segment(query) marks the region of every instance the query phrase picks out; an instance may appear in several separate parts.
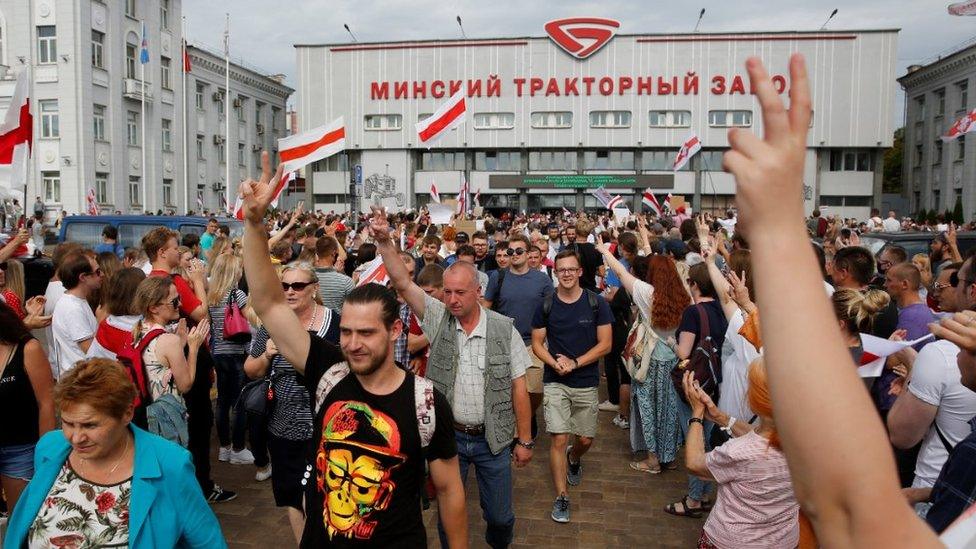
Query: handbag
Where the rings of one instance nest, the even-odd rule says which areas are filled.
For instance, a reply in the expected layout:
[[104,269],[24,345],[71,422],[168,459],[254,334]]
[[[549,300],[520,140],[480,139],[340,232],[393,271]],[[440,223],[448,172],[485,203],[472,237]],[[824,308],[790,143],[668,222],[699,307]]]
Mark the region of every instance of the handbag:
[[249,382],[243,387],[239,397],[237,406],[241,407],[247,414],[257,419],[262,419],[267,417],[270,413],[271,408],[274,396],[271,379],[271,374],[263,378]]
[[228,294],[228,301],[224,309],[223,340],[238,343],[248,343],[251,339],[250,325],[242,313],[238,304],[234,297],[233,291]]

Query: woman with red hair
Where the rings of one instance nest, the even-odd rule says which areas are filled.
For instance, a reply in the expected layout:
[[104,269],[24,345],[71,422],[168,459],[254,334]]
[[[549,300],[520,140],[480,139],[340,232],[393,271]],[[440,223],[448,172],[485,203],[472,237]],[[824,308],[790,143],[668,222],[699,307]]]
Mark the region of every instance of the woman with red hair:
[[[717,407],[694,379],[692,372],[686,372],[684,379],[684,391],[692,410],[686,446],[686,468],[692,473],[706,480],[714,480],[718,485],[716,502],[704,526],[698,545],[699,549],[750,547],[797,547],[800,541],[798,516],[799,506],[794,493],[786,458],[781,449],[776,429],[763,358],[754,360],[748,370],[748,404],[760,419],[755,429],[747,422],[731,418]],[[720,426],[732,422],[733,439],[709,452],[705,453],[703,423],[706,419]]]
[[662,464],[668,465],[676,460],[680,432],[677,417],[677,396],[670,375],[678,361],[675,349],[675,331],[680,323],[683,310],[690,304],[690,298],[683,285],[672,258],[660,255],[651,256],[646,263],[646,273],[642,272],[645,263],[634,261],[635,272],[631,274],[611,253],[601,239],[596,247],[603,255],[606,263],[619,279],[622,286],[632,298],[639,312],[638,322],[642,323],[646,335],[638,341],[629,341],[624,353],[635,370],[629,372],[632,378],[631,393],[630,433],[632,450],[636,454],[646,452],[646,459],[631,462],[630,467],[641,472],[655,474],[662,472]]

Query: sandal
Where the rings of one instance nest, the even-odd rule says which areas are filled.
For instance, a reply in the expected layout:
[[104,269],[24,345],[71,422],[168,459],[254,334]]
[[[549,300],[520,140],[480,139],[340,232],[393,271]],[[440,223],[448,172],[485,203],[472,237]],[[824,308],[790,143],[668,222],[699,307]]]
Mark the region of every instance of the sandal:
[[678,469],[678,465],[677,460],[661,464],[663,468],[670,471],[671,470],[676,470]]
[[682,517],[699,518],[702,516],[702,509],[689,507],[687,502],[689,498],[686,494],[681,501],[666,505],[663,510],[669,514]]
[[657,474],[661,473],[661,466],[653,467],[648,465],[642,461],[637,462],[630,462],[630,468],[634,470],[642,473],[653,474]]
[[709,511],[713,508],[714,504],[714,501],[710,500],[702,500],[701,503],[701,509],[704,511]]

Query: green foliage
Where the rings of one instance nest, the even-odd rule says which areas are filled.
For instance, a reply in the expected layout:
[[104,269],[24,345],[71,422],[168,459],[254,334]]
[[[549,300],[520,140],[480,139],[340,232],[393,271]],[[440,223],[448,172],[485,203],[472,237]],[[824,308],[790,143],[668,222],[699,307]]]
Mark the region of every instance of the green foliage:
[[902,174],[903,160],[904,138],[904,128],[898,128],[894,133],[893,143],[892,147],[884,151],[883,162],[883,177],[882,184],[883,192],[888,193],[900,193],[902,189]]
[[963,208],[960,196],[957,196],[952,213],[952,220],[958,225],[962,225],[965,221],[964,219]]

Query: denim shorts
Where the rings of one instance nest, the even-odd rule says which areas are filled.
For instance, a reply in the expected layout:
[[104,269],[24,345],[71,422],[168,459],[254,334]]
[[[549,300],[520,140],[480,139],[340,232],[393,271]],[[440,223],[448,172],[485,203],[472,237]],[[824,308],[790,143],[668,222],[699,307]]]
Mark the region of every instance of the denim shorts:
[[7,477],[29,481],[32,477],[34,473],[34,456],[35,444],[22,445],[0,446],[0,474]]

